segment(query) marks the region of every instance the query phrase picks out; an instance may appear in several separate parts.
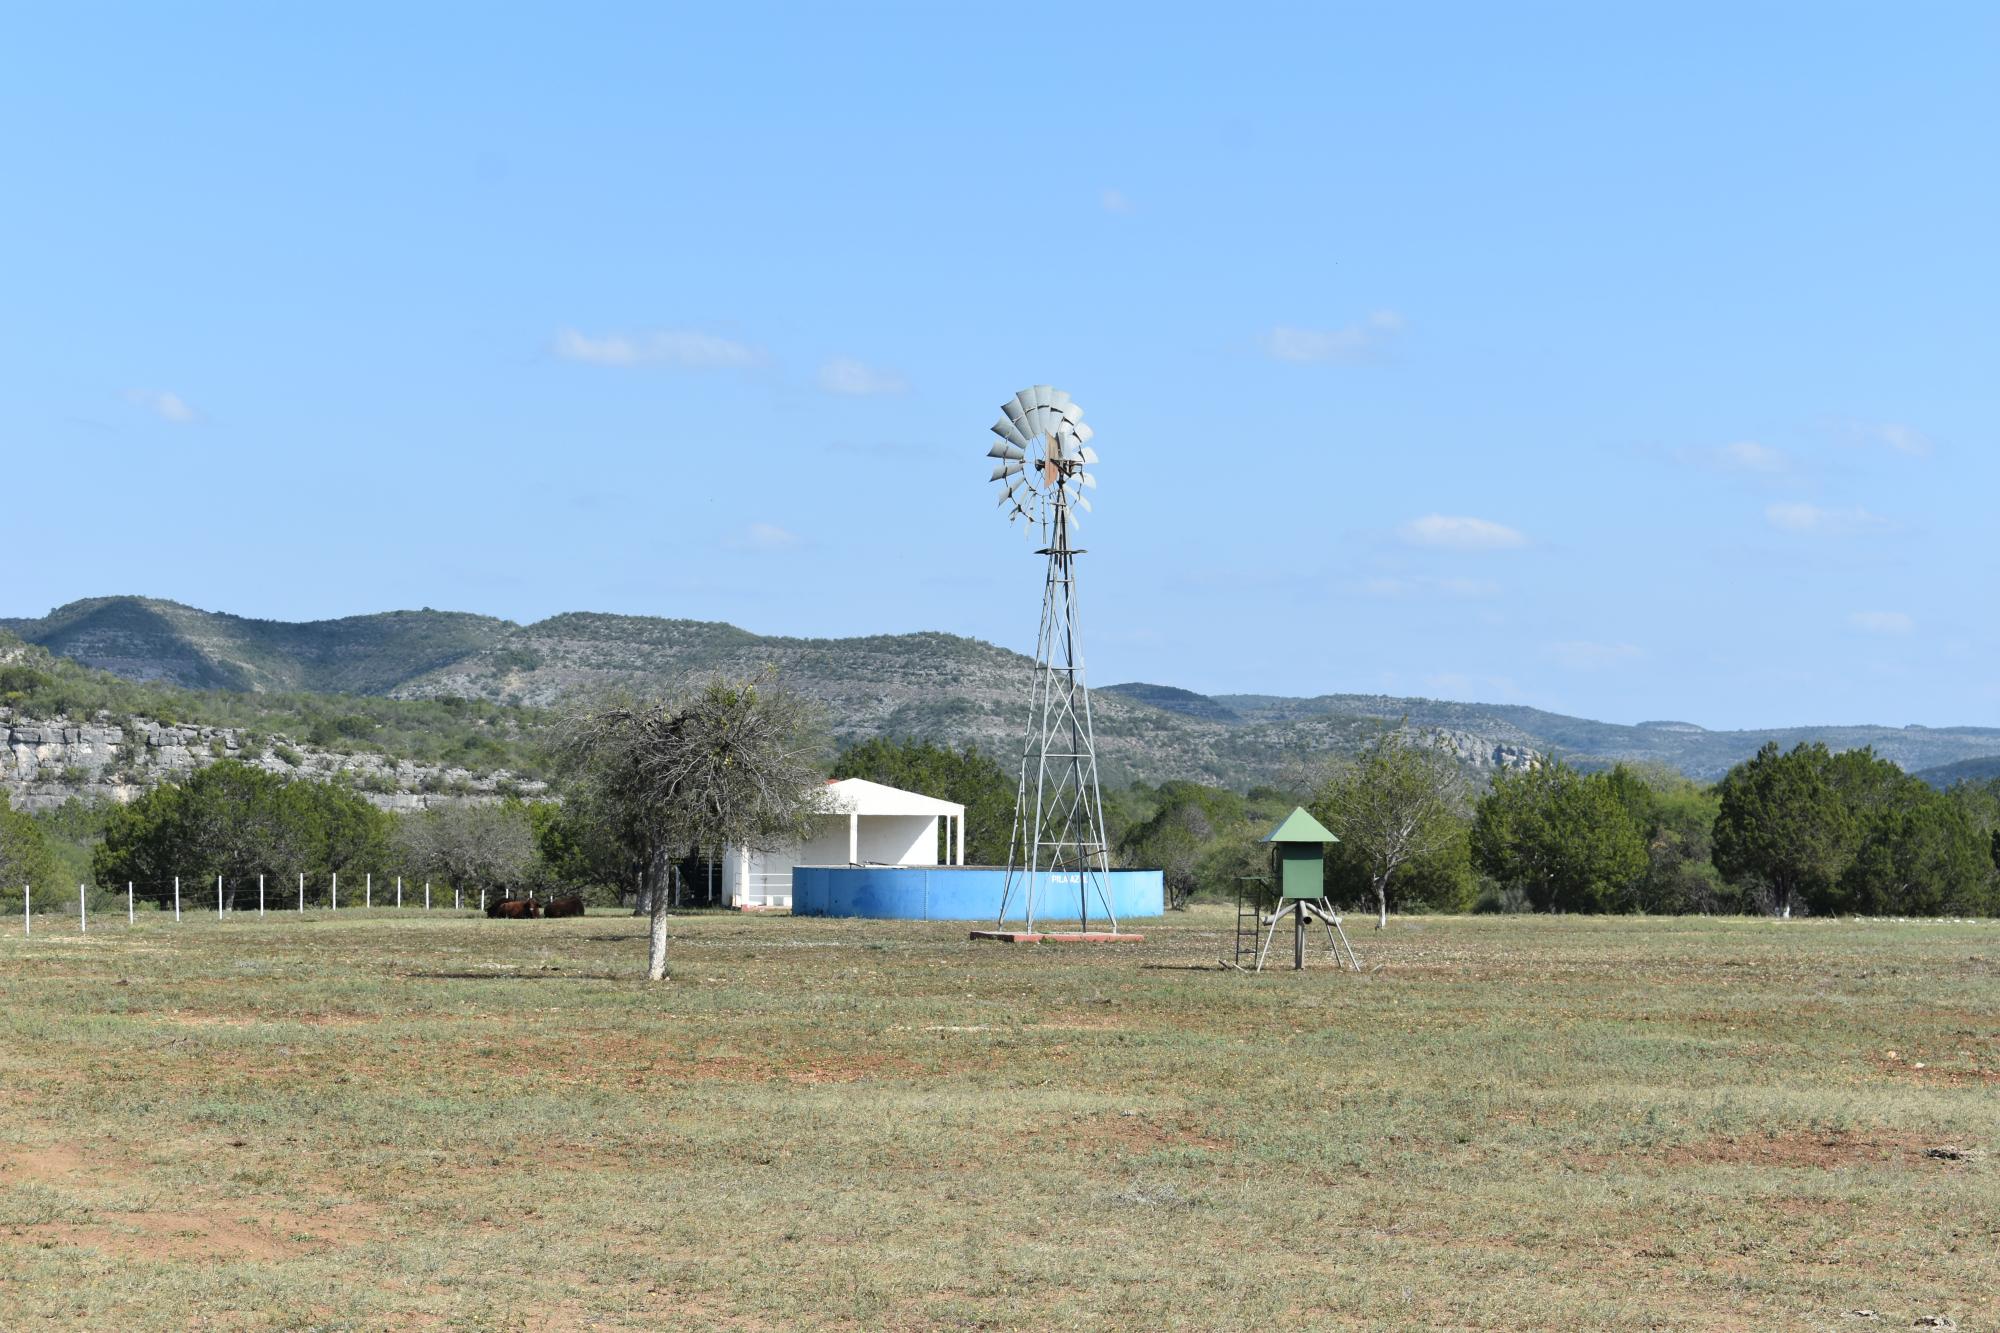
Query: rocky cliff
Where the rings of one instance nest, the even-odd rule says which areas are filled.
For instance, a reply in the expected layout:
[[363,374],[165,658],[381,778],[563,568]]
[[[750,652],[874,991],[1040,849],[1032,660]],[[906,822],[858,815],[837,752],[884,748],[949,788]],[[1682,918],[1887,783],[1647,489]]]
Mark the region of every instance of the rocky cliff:
[[542,794],[546,784],[500,771],[478,775],[462,768],[423,764],[372,753],[342,753],[295,744],[282,735],[253,741],[236,728],[163,724],[140,718],[122,726],[105,717],[82,721],[61,717],[41,721],[16,717],[11,709],[0,707],[0,788],[16,809],[31,811],[55,808],[72,797],[129,801],[157,782],[185,777],[201,767],[227,757],[280,774],[348,783],[378,807],[400,811],[420,810],[433,804]]

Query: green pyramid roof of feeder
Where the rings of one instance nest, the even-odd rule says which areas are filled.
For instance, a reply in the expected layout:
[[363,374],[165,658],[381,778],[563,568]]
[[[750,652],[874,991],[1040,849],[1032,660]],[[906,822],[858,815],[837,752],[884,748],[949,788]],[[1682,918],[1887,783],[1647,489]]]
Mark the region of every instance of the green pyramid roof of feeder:
[[1341,841],[1302,807],[1297,807],[1275,828],[1262,841],[1266,843],[1336,843]]

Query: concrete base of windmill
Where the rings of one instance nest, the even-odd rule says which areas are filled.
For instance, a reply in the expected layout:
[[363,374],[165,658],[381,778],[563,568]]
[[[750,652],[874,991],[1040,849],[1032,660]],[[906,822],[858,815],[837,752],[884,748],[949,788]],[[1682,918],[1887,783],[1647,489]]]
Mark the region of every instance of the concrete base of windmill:
[[1004,930],[974,930],[969,933],[969,940],[1028,944],[1051,943],[1099,944],[1106,943],[1142,943],[1145,936],[1139,933],[1094,931],[1060,932],[1011,931]]

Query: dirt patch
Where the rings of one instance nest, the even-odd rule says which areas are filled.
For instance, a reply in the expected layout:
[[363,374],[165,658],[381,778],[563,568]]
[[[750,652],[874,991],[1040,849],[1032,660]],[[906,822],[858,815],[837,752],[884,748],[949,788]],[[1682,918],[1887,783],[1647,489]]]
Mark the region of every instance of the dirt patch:
[[16,1151],[0,1158],[0,1186],[32,1182],[57,1188],[72,1203],[62,1211],[85,1220],[38,1222],[6,1228],[2,1235],[10,1242],[45,1247],[80,1246],[127,1257],[164,1260],[221,1259],[272,1261],[327,1248],[361,1244],[381,1236],[374,1207],[354,1202],[311,1211],[267,1204],[253,1197],[190,1204],[184,1197],[174,1200],[184,1206],[164,1210],[112,1209],[96,1205],[116,1185],[128,1187],[145,1172],[100,1155],[89,1157],[67,1146]]
[[836,1061],[819,1060],[808,1063],[804,1067],[784,1070],[781,1075],[789,1082],[806,1085],[851,1083],[877,1077],[907,1075],[922,1068],[911,1061],[882,1055],[871,1055]]
[[8,1229],[9,1239],[36,1246],[79,1246],[125,1257],[156,1260],[208,1259],[274,1261],[327,1248],[360,1244],[381,1234],[368,1226],[370,1211],[361,1205],[347,1205],[314,1214],[282,1209],[259,1213],[248,1200],[208,1208],[150,1212],[106,1212],[95,1214],[103,1220],[84,1223],[41,1223]]
[[1694,1166],[1755,1166],[1821,1170],[1870,1164],[1917,1163],[1934,1140],[1891,1132],[1800,1131],[1773,1135],[1754,1134],[1717,1136],[1684,1144],[1634,1149],[1620,1153],[1579,1153],[1564,1159],[1572,1165],[1588,1170],[1640,1163],[1650,1167],[1679,1168]]
[[0,1157],[0,1183],[32,1181],[49,1182],[75,1177],[88,1168],[81,1154],[69,1147],[51,1146],[45,1148],[12,1152]]
[[1130,1152],[1151,1152],[1163,1149],[1188,1148],[1217,1153],[1233,1152],[1234,1143],[1178,1124],[1162,1122],[1137,1112],[1115,1113],[1079,1118],[1043,1131],[1052,1141],[1071,1141],[1087,1152],[1109,1148]]
[[1034,1031],[1109,1031],[1123,1030],[1131,1025],[1120,1015],[1107,1013],[1069,1014],[1054,1020],[1031,1025],[1025,1030]]
[[1930,1062],[1885,1056],[1877,1059],[1875,1063],[1879,1072],[1898,1081],[1928,1086],[1960,1087],[2000,1084],[2000,1067],[1989,1068],[1934,1064]]

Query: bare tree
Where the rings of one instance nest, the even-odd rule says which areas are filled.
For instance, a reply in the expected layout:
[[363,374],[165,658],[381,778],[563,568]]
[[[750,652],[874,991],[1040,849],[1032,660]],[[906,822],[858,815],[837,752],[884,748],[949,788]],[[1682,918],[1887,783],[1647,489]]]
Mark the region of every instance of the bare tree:
[[406,866],[469,893],[483,889],[505,890],[522,882],[532,873],[536,853],[527,809],[517,803],[477,805],[462,804],[436,807],[403,818],[397,836]]
[[824,802],[823,765],[829,746],[820,709],[767,676],[755,679],[712,678],[662,699],[615,698],[571,713],[558,728],[556,759],[594,819],[596,836],[625,841],[645,868],[641,894],[651,905],[648,980],[663,980],[667,971],[668,874],[676,852],[746,847],[759,850],[806,837]]
[[1398,729],[1381,734],[1361,756],[1336,763],[1318,787],[1312,812],[1345,844],[1343,850],[1365,867],[1378,909],[1378,929],[1387,928],[1389,888],[1393,877],[1408,864],[1442,851],[1462,827],[1466,797],[1464,779],[1453,756]]

